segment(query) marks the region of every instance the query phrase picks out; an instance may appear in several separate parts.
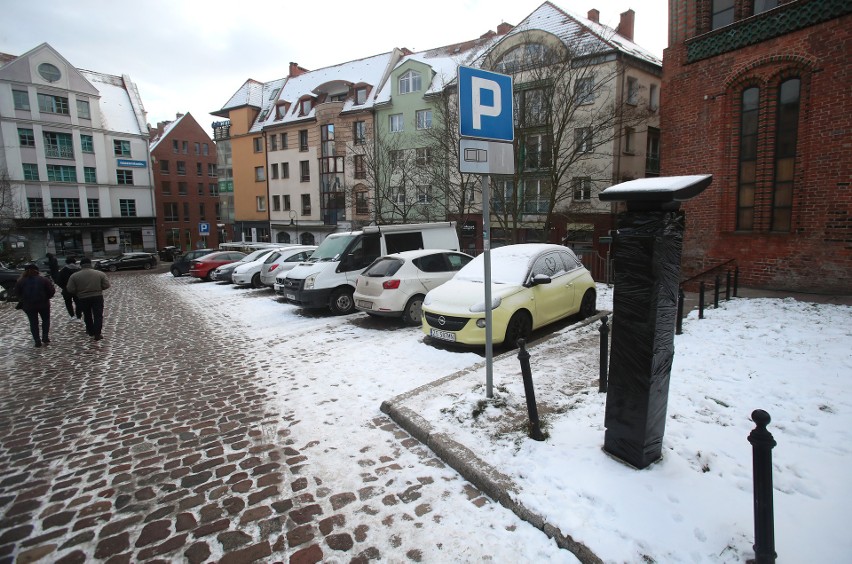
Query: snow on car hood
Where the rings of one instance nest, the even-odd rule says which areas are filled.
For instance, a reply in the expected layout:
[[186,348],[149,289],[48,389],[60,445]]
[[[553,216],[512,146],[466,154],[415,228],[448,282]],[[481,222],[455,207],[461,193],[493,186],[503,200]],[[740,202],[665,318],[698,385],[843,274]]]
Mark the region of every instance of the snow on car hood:
[[[470,308],[475,305],[484,303],[485,297],[485,287],[483,282],[454,278],[430,291],[424,300],[424,305],[427,309],[450,315],[462,315],[466,316],[471,314]],[[523,289],[522,284],[492,284],[492,300],[499,298],[503,299]]]

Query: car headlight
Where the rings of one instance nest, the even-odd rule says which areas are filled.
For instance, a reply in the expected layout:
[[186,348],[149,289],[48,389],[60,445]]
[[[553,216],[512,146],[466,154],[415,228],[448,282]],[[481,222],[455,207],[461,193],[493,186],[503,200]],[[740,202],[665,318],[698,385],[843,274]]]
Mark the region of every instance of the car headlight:
[[[484,300],[470,307],[469,311],[473,313],[485,312],[485,305]],[[492,297],[492,302],[491,309],[493,310],[497,308],[501,305],[502,301],[502,297]]]
[[422,305],[425,306],[431,305],[432,301],[433,301],[431,293],[427,293],[423,300]]
[[314,274],[309,276],[305,279],[304,288],[306,290],[310,290],[314,288],[314,286],[316,278],[316,274]]

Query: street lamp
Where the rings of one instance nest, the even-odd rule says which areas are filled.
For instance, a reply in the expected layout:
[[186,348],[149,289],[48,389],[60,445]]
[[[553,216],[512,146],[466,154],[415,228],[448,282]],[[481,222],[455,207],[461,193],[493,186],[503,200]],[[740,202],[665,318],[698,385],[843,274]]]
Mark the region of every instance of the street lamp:
[[297,216],[297,212],[291,209],[289,212],[290,222],[290,226],[295,228],[294,230],[295,234],[294,239],[294,243],[298,245],[298,228],[297,223],[294,218]]

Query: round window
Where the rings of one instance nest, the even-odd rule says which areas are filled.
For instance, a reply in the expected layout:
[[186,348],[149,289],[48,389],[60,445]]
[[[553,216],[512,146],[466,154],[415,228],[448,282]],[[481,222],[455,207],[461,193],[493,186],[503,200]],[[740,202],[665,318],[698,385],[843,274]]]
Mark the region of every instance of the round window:
[[43,63],[38,66],[38,71],[42,78],[49,82],[56,82],[61,76],[60,70],[52,64],[48,63]]

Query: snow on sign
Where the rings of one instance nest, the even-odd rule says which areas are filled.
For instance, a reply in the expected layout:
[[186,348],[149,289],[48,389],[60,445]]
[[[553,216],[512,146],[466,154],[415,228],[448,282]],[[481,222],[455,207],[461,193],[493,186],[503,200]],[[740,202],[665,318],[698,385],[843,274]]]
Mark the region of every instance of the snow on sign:
[[513,112],[513,88],[511,76],[468,67],[458,66],[458,75],[460,132],[461,137],[475,138],[484,140],[510,142],[514,141]]

